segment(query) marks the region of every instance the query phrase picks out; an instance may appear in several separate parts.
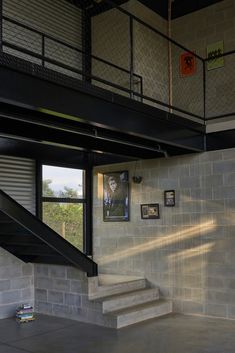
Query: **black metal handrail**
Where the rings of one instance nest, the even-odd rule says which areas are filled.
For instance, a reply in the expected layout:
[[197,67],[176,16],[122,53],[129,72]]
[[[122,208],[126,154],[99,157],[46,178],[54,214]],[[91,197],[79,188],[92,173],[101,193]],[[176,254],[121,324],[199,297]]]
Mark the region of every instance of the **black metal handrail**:
[[9,217],[22,227],[28,231],[34,236],[45,244],[51,249],[53,250],[63,258],[69,263],[87,273],[88,277],[97,276],[98,274],[98,267],[96,263],[75,247],[50,228],[35,216],[32,214],[2,190],[0,188],[0,211]]
[[[47,62],[57,65],[61,67],[82,75],[90,79],[94,78],[96,80],[111,86],[115,85],[107,81],[103,82],[101,78],[95,77],[84,72],[83,70],[75,69],[71,66],[62,64],[61,62],[51,59],[45,56],[45,39],[48,39],[54,42],[83,55],[85,55],[85,51],[77,47],[73,46],[58,39],[50,35],[44,33],[27,25],[21,23],[6,16],[3,16],[2,19],[23,28],[28,30],[41,36],[42,40],[42,47],[41,49],[42,55],[39,54],[19,46],[13,45],[9,42],[2,40],[2,44],[16,50],[20,50],[26,54],[30,55]],[[130,71],[118,65],[111,63],[108,61],[95,55],[91,54],[90,56],[91,58],[114,68],[130,75],[131,73]],[[142,77],[134,72],[132,76],[138,78],[142,88]],[[127,92],[130,93],[131,90],[127,90],[121,86],[117,85],[113,87],[115,88],[122,89]]]
[[[171,43],[184,50],[194,55],[197,59],[201,61],[203,66],[202,79],[203,90],[202,107],[202,115],[180,108],[149,96],[143,94],[143,77],[133,71],[133,53],[130,49],[130,68],[129,70],[106,60],[96,55],[90,54],[88,60],[95,60],[99,62],[126,74],[129,76],[129,84],[127,87],[110,81],[94,74],[90,71],[86,72],[84,68],[80,69],[73,66],[51,58],[46,55],[46,40],[52,41],[64,47],[72,50],[80,54],[83,58],[88,56],[85,51],[50,35],[44,33],[34,28],[3,15],[2,19],[27,30],[37,34],[41,37],[41,55],[39,53],[21,46],[13,44],[5,40],[2,40],[2,27],[1,30],[1,41],[0,45],[10,48],[41,60],[41,66],[45,67],[45,62],[69,71],[74,74],[81,75],[81,80],[86,81],[86,84],[92,84],[98,82],[104,85],[118,90],[126,94],[131,98],[138,99],[142,102],[144,100],[158,105],[173,111],[178,112],[187,117],[189,116],[197,119],[201,122],[203,122],[215,119],[233,116],[235,115],[235,113],[221,114],[223,115],[208,116],[208,112],[206,112],[207,96],[206,64],[211,58],[204,58],[168,37],[164,34],[155,28],[140,19],[124,9],[116,5],[110,0],[104,0],[109,4],[116,8],[121,12],[130,18],[130,37],[133,30],[133,20],[136,21]],[[235,50],[234,50],[218,55],[224,57],[235,54]],[[134,87],[134,77],[138,80],[139,87],[138,92]],[[38,64],[34,64],[36,68]]]

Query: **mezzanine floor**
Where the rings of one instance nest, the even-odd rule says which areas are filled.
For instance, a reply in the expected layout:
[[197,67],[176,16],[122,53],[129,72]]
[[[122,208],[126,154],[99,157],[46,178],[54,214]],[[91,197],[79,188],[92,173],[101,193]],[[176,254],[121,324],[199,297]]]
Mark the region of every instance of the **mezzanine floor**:
[[173,315],[162,318],[149,321],[118,330],[104,328],[65,319],[42,315],[38,315],[36,320],[30,323],[20,324],[13,319],[6,319],[0,320],[0,353],[101,353],[208,353],[235,353],[235,321],[230,321],[219,319],[215,319],[178,315]]

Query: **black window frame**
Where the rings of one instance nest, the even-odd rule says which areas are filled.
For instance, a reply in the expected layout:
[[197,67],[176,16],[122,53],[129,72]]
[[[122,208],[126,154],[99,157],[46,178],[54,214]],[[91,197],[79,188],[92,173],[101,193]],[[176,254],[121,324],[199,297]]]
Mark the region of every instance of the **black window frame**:
[[[37,161],[36,166],[36,213],[37,217],[43,220],[42,213],[43,202],[51,202],[78,203],[83,204],[83,253],[91,257],[93,253],[92,248],[92,195],[93,179],[92,169],[89,165],[85,167],[81,165],[74,165],[48,161]],[[83,188],[83,198],[66,198],[48,197],[44,197],[42,194],[43,177],[42,173],[43,165],[58,167],[67,168],[79,169],[84,171]]]

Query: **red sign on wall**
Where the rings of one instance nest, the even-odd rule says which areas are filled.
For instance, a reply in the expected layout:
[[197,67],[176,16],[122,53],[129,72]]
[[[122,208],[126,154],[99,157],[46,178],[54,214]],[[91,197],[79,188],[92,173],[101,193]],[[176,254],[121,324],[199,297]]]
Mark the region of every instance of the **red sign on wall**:
[[195,74],[196,70],[196,57],[192,54],[194,53],[186,52],[180,55],[180,75],[183,77],[191,76],[191,75]]

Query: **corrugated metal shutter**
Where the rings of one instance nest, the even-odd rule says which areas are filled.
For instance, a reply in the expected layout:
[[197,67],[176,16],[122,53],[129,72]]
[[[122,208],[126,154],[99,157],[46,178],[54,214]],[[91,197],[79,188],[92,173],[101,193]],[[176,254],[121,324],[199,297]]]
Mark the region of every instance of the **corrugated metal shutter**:
[[35,192],[35,164],[34,160],[0,155],[0,189],[1,189],[8,194],[18,202],[32,213],[35,214],[35,207],[36,203]]
[[[82,50],[82,13],[80,9],[72,4],[64,0],[3,0],[3,15],[18,22],[19,24],[23,24],[72,46]],[[25,48],[37,54],[42,55],[42,37],[41,35],[4,20],[3,23],[3,40],[15,45]],[[78,52],[54,41],[50,39],[45,38],[45,56],[75,68],[82,69],[82,55]],[[41,65],[41,60],[29,55],[24,54],[10,48],[4,47],[4,51],[15,56],[22,58]],[[46,64],[45,66],[64,73],[71,76],[77,75],[51,64]]]

